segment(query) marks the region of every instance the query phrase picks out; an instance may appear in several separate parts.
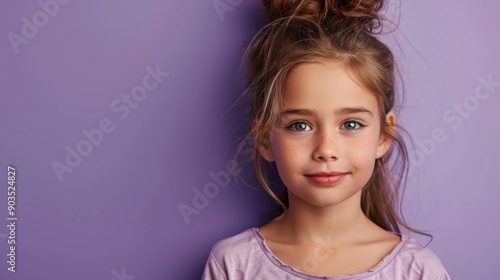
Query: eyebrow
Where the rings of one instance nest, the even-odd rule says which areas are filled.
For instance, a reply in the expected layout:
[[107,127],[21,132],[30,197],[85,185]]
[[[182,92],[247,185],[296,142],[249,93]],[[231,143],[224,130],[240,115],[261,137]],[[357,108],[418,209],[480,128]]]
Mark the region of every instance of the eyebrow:
[[[367,114],[373,117],[374,115],[371,111],[363,107],[345,107],[335,110],[335,114],[339,115],[358,114]],[[308,116],[315,115],[315,111],[308,109],[289,109],[279,113],[281,118],[285,117],[289,115],[293,115]]]

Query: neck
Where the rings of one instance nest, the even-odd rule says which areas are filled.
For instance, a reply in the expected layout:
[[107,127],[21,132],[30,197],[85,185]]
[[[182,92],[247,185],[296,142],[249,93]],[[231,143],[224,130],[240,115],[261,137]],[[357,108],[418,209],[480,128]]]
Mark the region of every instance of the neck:
[[363,213],[360,205],[361,191],[350,198],[336,205],[326,206],[320,206],[312,205],[289,193],[289,197],[290,207],[279,221],[282,225],[284,237],[290,242],[304,244],[316,244],[320,243],[339,244],[345,244],[359,238],[365,232],[371,228],[372,223]]

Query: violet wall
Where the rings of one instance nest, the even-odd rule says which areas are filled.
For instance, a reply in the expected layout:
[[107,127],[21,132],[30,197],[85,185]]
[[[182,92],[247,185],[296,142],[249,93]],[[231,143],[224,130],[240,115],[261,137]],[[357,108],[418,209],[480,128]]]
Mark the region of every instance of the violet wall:
[[[24,280],[39,279],[85,279],[122,280],[199,279],[211,246],[220,239],[260,224],[262,212],[272,204],[256,183],[251,162],[232,167],[231,162],[236,145],[248,128],[245,118],[245,101],[237,102],[245,80],[240,61],[249,39],[265,22],[259,11],[259,1],[227,0],[203,1],[95,1],[43,0],[39,1],[4,1],[0,6],[0,202],[0,279]],[[495,279],[500,255],[500,218],[500,184],[495,173],[499,168],[500,42],[498,34],[500,1],[419,1],[403,0],[389,5],[387,15],[395,20],[401,14],[399,32],[383,38],[395,49],[405,84],[405,104],[399,120],[414,136],[415,146],[411,151],[412,172],[405,201],[405,211],[409,223],[434,235],[431,247],[440,257],[453,279]],[[12,215],[8,211],[8,166],[15,168],[16,200]],[[9,271],[10,243],[15,238],[15,273]],[[237,183],[236,174],[242,175],[255,189]],[[208,192],[208,199],[199,198],[202,191]],[[15,221],[15,232],[6,226]]]

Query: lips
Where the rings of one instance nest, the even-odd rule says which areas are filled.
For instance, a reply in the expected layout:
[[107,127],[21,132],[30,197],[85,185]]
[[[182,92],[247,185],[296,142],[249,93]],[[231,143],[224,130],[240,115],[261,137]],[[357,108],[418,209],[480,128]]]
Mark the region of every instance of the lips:
[[335,184],[341,181],[345,176],[349,174],[350,173],[340,172],[318,172],[316,173],[308,174],[304,175],[312,182],[316,184],[325,185],[330,185]]

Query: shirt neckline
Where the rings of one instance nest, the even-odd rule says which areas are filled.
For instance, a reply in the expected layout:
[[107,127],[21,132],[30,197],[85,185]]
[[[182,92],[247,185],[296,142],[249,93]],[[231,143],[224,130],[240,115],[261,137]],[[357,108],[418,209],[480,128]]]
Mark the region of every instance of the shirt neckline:
[[353,274],[334,276],[322,276],[310,274],[306,273],[291,266],[287,264],[282,261],[276,256],[274,254],[267,245],[266,241],[259,231],[257,227],[253,227],[251,230],[259,245],[262,251],[274,265],[292,275],[303,278],[308,277],[305,279],[310,279],[337,280],[351,280],[362,279],[376,273],[382,269],[390,263],[396,256],[401,250],[405,244],[408,240],[408,236],[402,234],[392,233],[400,236],[401,238],[400,242],[378,263],[370,269],[359,272]]

